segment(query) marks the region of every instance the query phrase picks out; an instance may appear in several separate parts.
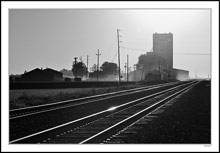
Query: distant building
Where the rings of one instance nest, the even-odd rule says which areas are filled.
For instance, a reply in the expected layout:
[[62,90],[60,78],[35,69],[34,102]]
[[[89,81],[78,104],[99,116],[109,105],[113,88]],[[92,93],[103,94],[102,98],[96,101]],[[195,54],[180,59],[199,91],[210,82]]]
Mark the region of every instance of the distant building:
[[172,79],[171,76],[171,70],[170,72],[165,69],[155,69],[150,72],[146,74],[145,75],[145,79],[146,81],[161,80],[167,80]]
[[144,66],[144,70],[145,74],[147,73],[151,73],[152,71],[156,69],[160,70],[164,70],[167,69],[167,64],[166,64],[167,62],[163,57],[153,52],[147,52],[146,56],[146,60],[147,60]]
[[189,71],[185,70],[177,69],[173,68],[172,74],[172,78],[179,80],[185,80],[189,79]]
[[162,80],[162,75],[160,71],[155,69],[155,70],[152,71],[152,72],[145,74],[145,80],[148,81],[161,80]]
[[51,80],[52,81],[61,81],[63,78],[63,74],[61,72],[48,68],[43,70],[46,74]]
[[160,34],[157,33],[153,34],[153,52],[157,54],[165,59],[167,63],[167,65],[165,65],[166,69],[171,70],[172,70],[173,66],[173,34],[171,33],[164,33]]
[[174,80],[172,79],[180,80],[184,80],[189,78],[189,71],[185,70],[177,69],[173,68],[173,34],[171,33],[154,33],[153,36],[153,52],[147,52],[146,54],[139,56],[141,63],[138,70],[135,70],[128,75],[130,76],[129,80],[140,81],[144,80],[148,81],[165,80]]
[[153,52],[147,53],[148,56],[154,56],[154,54],[161,56],[167,62],[161,62],[161,61],[156,65],[151,66],[151,67],[146,69],[145,72],[145,80],[150,80],[148,81],[157,80],[164,80],[171,79],[184,80],[189,78],[189,71],[178,69],[173,68],[173,34],[171,33],[154,33],[153,36]]
[[21,75],[10,75],[9,78],[9,82],[11,83],[19,81],[20,78],[21,80]]
[[33,70],[32,70],[21,75],[21,77],[19,81],[24,82],[34,82],[39,81],[37,82],[50,81],[62,81],[63,79],[63,75],[62,73],[52,69],[48,68],[44,69],[44,70],[37,68]]

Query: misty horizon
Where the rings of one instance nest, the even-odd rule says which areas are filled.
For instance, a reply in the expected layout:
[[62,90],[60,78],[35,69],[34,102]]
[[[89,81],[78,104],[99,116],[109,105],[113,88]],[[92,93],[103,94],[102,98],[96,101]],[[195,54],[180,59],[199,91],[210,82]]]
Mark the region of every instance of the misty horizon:
[[121,68],[123,71],[123,67],[126,62],[126,56],[129,55],[129,66],[132,70],[134,64],[137,64],[138,58],[141,54],[146,54],[146,52],[150,52],[153,46],[153,33],[173,33],[173,67],[179,69],[188,70],[190,77],[200,76],[203,77],[211,76],[210,68],[211,64],[210,36],[211,30],[210,15],[210,9],[182,9],[176,10],[168,9],[164,10],[154,9],[89,9],[9,9],[9,74],[22,74],[26,71],[32,70],[36,68],[44,68],[48,67],[59,71],[63,69],[71,70],[74,57],[82,58],[82,62],[86,63],[86,58],[89,54],[89,69],[95,64],[97,64],[97,51],[100,50],[100,65],[106,61],[118,64],[117,53],[117,29],[120,29],[121,41],[120,46]]

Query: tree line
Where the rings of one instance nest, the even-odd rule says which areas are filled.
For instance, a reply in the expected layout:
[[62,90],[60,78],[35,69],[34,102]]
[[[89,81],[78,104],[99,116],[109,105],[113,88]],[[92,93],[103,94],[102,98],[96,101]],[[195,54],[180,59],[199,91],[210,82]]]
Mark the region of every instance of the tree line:
[[[80,61],[73,61],[72,67],[71,71],[65,69],[61,70],[62,73],[68,75],[72,73],[73,74],[75,78],[81,78],[84,76],[88,76],[88,73],[90,78],[96,78],[97,76],[102,77],[104,77],[112,75],[118,75],[118,64],[106,61],[100,66],[99,70],[98,71],[97,66],[95,63],[90,69],[90,73],[84,62],[82,60]],[[162,57],[156,54],[143,54],[139,56],[138,61],[136,65],[136,70],[148,69],[149,70],[158,69],[159,66],[161,70],[166,68],[163,67],[168,64],[167,63],[166,60]]]
[[116,75],[117,73],[118,68],[116,63],[108,62],[107,61],[102,64],[99,71],[97,68],[97,66],[95,63],[91,69],[92,70],[90,73],[88,70],[88,69],[83,61],[79,61],[81,62],[73,62],[72,68],[72,72],[74,76],[75,77],[77,78],[78,77],[82,78],[83,76],[87,76],[88,74],[89,73],[89,75],[91,78],[95,78],[98,74],[100,77],[104,77],[110,75]]

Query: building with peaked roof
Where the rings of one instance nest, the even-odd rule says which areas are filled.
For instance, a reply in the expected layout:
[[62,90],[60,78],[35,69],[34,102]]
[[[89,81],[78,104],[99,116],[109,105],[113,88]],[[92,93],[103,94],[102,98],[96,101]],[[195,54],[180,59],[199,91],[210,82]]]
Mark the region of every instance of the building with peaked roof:
[[44,69],[44,70],[37,68],[35,69],[34,69],[21,75],[21,79],[20,77],[19,82],[37,82],[54,81],[62,81],[63,79],[63,75],[62,73],[52,69],[48,68]]

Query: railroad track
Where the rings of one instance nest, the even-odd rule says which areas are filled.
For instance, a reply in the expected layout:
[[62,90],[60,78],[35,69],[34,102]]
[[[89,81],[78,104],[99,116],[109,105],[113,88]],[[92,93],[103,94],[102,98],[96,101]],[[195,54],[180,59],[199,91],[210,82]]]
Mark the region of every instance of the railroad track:
[[115,97],[123,96],[124,95],[133,94],[138,92],[142,92],[148,90],[156,89],[162,87],[178,84],[178,82],[171,82],[173,83],[168,83],[155,85],[144,87],[137,88],[125,90],[114,92],[97,95],[91,96],[75,99],[57,102],[48,104],[40,105],[29,107],[22,108],[18,109],[14,109],[9,111],[9,118],[11,119],[15,119],[21,117],[27,116],[28,115],[32,115],[48,111],[52,111],[58,109],[74,106],[85,104],[95,102],[103,98],[108,99]]
[[172,99],[181,94],[185,91],[190,89],[199,82],[190,82],[183,84],[152,94],[129,102],[109,108],[109,109],[95,113],[73,121],[69,122],[38,132],[10,141],[10,143],[80,143],[78,144],[87,143],[100,143],[104,139],[116,133],[125,127],[146,115],[161,106],[168,102]]

